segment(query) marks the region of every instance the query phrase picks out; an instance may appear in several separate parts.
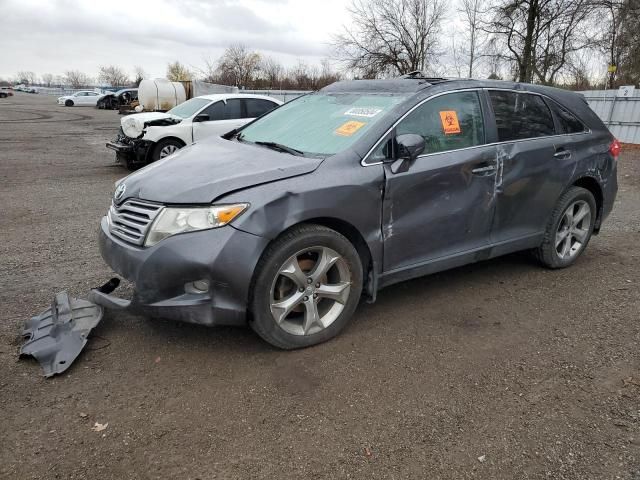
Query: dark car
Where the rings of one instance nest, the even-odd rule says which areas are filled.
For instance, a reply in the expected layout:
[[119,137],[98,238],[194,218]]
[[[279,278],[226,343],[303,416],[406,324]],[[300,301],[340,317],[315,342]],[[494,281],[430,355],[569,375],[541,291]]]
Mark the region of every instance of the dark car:
[[140,313],[208,325],[250,325],[263,339],[280,348],[306,347],[330,339],[345,327],[363,295],[372,302],[378,290],[397,282],[520,250],[531,250],[545,267],[564,268],[575,262],[612,209],[617,190],[616,170],[620,145],[579,94],[553,88],[511,82],[412,78],[339,82],[288,103],[223,138],[214,137],[188,147],[125,178],[116,188],[111,208],[100,224],[100,247],[103,258],[116,272],[136,284],[131,301],[95,291],[94,301],[110,307],[130,308]]
[[123,106],[128,105],[137,100],[138,100],[138,88],[130,88],[128,89],[123,89],[116,91],[107,92],[97,101],[96,106],[99,109],[117,109]]

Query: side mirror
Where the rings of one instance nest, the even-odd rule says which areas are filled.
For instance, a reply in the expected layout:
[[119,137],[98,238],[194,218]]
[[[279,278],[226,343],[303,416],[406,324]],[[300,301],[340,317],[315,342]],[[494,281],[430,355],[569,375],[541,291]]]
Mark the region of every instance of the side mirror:
[[426,146],[424,138],[422,136],[415,134],[404,134],[396,137],[396,142],[398,147],[397,158],[400,159],[413,161],[421,154],[424,152]]
[[193,122],[205,122],[210,120],[210,118],[208,114],[204,114],[202,113],[193,118]]
[[397,147],[397,158],[393,160],[390,166],[391,172],[395,174],[406,172],[409,168],[410,164],[422,153],[424,152],[426,145],[424,138],[422,136],[415,134],[403,134],[396,137],[395,139]]

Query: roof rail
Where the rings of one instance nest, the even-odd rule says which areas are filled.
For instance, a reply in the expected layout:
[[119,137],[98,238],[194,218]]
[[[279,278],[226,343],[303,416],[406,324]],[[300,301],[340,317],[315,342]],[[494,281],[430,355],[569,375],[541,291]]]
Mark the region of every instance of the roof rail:
[[437,83],[449,80],[441,77],[430,77],[424,74],[421,70],[416,70],[400,76],[399,78],[404,79],[416,79],[425,80],[430,83]]

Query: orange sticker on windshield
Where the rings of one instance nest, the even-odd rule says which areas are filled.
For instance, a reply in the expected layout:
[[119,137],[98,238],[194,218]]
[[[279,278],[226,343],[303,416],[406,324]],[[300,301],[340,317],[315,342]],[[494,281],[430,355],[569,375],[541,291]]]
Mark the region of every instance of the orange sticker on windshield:
[[341,136],[350,136],[354,134],[366,124],[365,122],[353,121],[348,121],[340,126],[334,133]]
[[439,112],[443,129],[445,134],[456,134],[461,133],[460,125],[459,124],[457,115],[455,111],[441,111]]

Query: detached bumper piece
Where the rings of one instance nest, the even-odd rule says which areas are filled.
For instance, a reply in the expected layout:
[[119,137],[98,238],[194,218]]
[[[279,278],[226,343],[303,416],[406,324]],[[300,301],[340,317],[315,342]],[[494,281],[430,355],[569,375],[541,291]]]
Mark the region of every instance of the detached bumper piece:
[[67,292],[61,292],[56,295],[50,308],[26,322],[23,335],[27,340],[20,350],[20,355],[31,355],[37,359],[44,371],[44,376],[47,377],[64,372],[74,361],[86,345],[89,333],[101,320],[103,316],[103,308],[89,301],[70,297]]
[[116,152],[116,162],[121,163],[131,169],[139,167],[149,162],[149,154],[153,146],[153,142],[140,139],[133,139],[125,136],[121,128],[119,133],[114,141],[107,142],[105,146],[109,149]]

